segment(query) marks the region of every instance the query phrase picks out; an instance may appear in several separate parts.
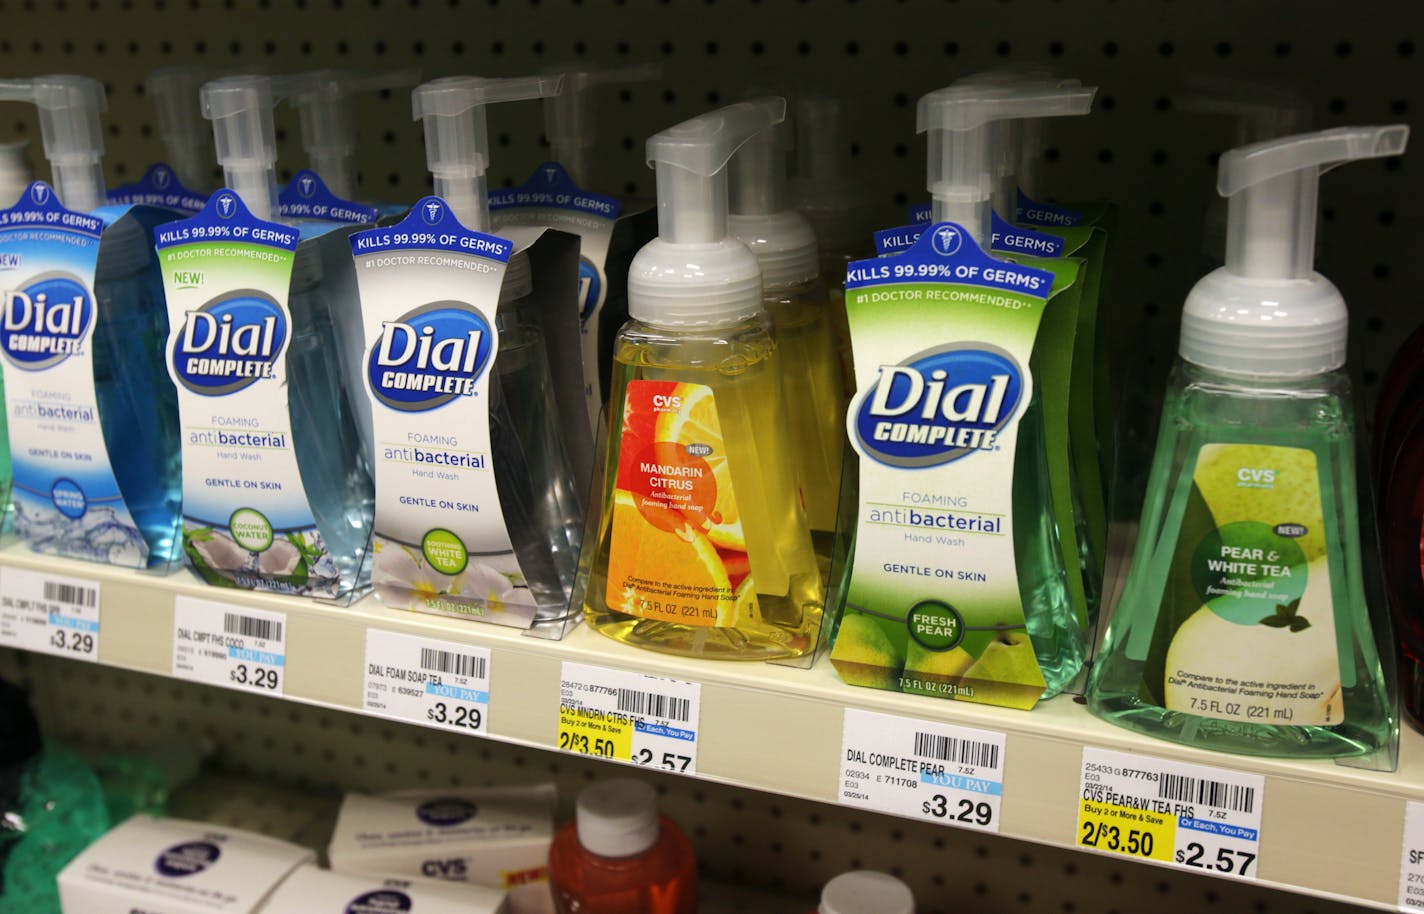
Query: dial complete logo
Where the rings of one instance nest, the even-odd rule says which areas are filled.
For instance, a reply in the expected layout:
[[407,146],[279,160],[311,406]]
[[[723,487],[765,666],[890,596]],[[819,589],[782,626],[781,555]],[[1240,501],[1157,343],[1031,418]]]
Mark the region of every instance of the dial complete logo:
[[461,396],[474,396],[476,382],[486,369],[493,355],[496,340],[490,324],[479,311],[456,301],[443,301],[424,305],[404,315],[400,320],[383,322],[381,334],[368,354],[368,382],[374,397],[389,408],[404,411],[418,411],[438,408]]
[[992,450],[998,446],[998,434],[1014,416],[1024,395],[1023,369],[1008,352],[986,344],[963,344],[918,354],[900,365],[882,366],[876,384],[861,397],[852,411],[852,434],[861,452],[877,462],[903,468],[924,468],[945,464],[979,451]]
[[259,292],[242,291],[214,301],[187,313],[185,322],[176,337],[171,355],[175,376],[186,389],[202,395],[219,396],[237,392],[261,380],[275,377],[276,360],[284,350],[288,332],[286,315],[275,301]]
[[56,273],[35,278],[24,288],[4,292],[4,312],[0,319],[0,345],[11,364],[23,370],[37,371],[49,368],[83,351],[83,343],[93,325],[95,312],[93,299],[86,286],[73,276]]

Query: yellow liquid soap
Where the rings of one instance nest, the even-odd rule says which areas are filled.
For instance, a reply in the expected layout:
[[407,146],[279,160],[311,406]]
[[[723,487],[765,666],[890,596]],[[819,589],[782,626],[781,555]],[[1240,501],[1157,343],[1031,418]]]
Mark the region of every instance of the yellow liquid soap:
[[615,340],[604,507],[585,595],[585,620],[590,627],[618,641],[667,653],[719,659],[766,660],[792,658],[815,652],[824,598],[821,579],[797,480],[777,344],[764,315],[726,327],[670,330],[632,319]]
[[816,280],[779,290],[769,290],[764,300],[772,321],[777,342],[789,420],[784,439],[789,442],[809,524],[815,536],[817,552],[828,560],[831,537],[835,530],[844,446],[847,401],[842,375],[841,358],[837,346],[830,297],[825,283]]

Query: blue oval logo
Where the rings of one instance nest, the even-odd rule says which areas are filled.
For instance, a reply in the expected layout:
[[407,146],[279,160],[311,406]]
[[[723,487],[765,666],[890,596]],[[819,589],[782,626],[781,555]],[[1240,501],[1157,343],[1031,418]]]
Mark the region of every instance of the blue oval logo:
[[579,265],[579,274],[580,310],[581,320],[586,321],[592,314],[602,292],[602,282],[597,268],[589,258],[581,258]]
[[212,867],[221,856],[221,850],[216,844],[205,841],[194,841],[178,844],[170,847],[159,854],[155,862],[155,869],[162,875],[175,878],[197,875]]
[[1024,395],[1023,369],[1008,352],[987,344],[973,343],[941,348],[916,355],[900,365],[881,367],[878,381],[852,406],[852,437],[861,453],[878,462],[895,467],[920,468],[943,465],[976,452],[998,449],[998,434],[1013,417]]
[[492,358],[495,339],[489,323],[479,311],[454,300],[426,304],[393,321],[382,322],[380,335],[368,353],[368,383],[373,397],[391,409],[413,411],[436,409],[461,396],[474,396],[476,383]]
[[86,286],[69,274],[49,274],[35,278],[26,288],[5,292],[3,314],[0,318],[0,345],[11,364],[20,369],[34,371],[47,369],[83,351],[83,343],[93,324],[95,312],[93,299]]
[[416,814],[420,821],[427,825],[438,827],[449,827],[461,824],[473,818],[477,812],[477,806],[470,801],[460,798],[438,798],[421,803],[416,810]]
[[365,893],[352,900],[345,908],[344,914],[391,914],[391,912],[408,912],[412,910],[413,904],[411,897],[403,892],[391,890],[381,890]]
[[171,356],[175,377],[188,390],[207,396],[221,396],[241,390],[263,379],[275,377],[276,360],[284,350],[287,334],[287,320],[280,306],[264,294],[254,291],[240,291],[188,312],[173,345]]

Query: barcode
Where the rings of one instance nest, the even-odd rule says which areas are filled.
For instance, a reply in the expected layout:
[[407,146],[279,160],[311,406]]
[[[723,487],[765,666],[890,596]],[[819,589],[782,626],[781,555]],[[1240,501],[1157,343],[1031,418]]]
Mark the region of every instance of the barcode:
[[690,719],[691,709],[690,699],[676,697],[622,688],[618,688],[616,698],[618,712],[645,716],[658,717],[686,723]]
[[445,674],[482,679],[486,676],[487,658],[480,656],[459,654],[454,652],[422,647],[419,661],[421,669]]
[[997,768],[999,763],[999,745],[973,740],[967,740],[916,731],[914,741],[914,754],[967,766]]
[[43,592],[45,600],[63,603],[79,607],[92,608],[97,605],[98,593],[95,588],[69,584],[64,584],[46,581],[43,586]]
[[1254,800],[1255,788],[1218,781],[1164,773],[1158,783],[1158,798],[1200,804],[1233,811],[1250,813],[1254,812]]
[[224,633],[272,641],[281,641],[283,637],[283,622],[274,620],[268,620],[232,613],[225,613],[223,625]]

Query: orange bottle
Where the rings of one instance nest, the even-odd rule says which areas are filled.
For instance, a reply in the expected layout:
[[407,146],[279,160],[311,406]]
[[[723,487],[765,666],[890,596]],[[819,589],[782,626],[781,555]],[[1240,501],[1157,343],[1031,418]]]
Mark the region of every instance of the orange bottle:
[[654,790],[640,780],[618,779],[602,782],[584,790],[578,797],[576,820],[565,825],[556,836],[550,851],[549,868],[556,909],[560,914],[696,914],[697,871],[693,849],[679,826],[659,813]]

